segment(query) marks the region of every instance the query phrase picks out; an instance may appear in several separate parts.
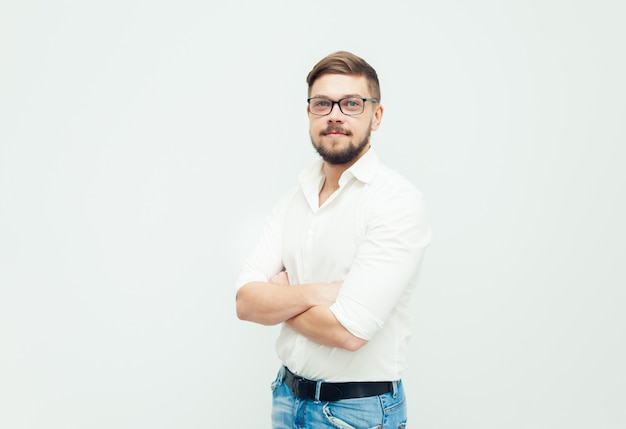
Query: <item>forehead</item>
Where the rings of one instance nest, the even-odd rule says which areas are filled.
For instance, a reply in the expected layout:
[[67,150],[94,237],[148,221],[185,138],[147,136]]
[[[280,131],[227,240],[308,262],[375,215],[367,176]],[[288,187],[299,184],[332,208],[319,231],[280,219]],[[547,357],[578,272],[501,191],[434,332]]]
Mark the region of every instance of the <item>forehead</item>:
[[357,95],[363,97],[370,97],[367,79],[363,76],[332,74],[325,74],[316,79],[311,88],[311,97],[318,96],[325,96],[336,99],[348,95]]

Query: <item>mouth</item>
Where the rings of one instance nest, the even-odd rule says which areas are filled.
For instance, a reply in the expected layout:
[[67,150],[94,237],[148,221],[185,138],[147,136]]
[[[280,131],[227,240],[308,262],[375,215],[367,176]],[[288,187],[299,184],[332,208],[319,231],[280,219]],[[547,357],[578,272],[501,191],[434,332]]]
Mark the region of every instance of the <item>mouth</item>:
[[353,134],[349,131],[338,127],[329,127],[321,133],[324,136],[350,136]]

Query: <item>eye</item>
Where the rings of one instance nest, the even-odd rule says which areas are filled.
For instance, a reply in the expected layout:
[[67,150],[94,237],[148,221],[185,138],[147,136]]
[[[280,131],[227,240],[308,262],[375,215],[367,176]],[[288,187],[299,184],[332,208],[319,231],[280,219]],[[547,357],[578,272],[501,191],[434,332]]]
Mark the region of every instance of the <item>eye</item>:
[[326,99],[315,99],[314,104],[315,107],[327,107],[330,105],[330,101]]
[[363,100],[359,98],[346,98],[341,101],[341,105],[344,110],[351,113],[359,113],[362,111],[363,107]]

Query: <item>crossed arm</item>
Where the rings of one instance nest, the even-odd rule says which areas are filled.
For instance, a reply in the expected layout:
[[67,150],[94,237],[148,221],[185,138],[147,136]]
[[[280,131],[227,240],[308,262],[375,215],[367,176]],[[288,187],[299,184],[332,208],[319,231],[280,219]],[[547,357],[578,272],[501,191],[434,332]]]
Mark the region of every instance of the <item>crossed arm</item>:
[[237,314],[240,319],[267,325],[273,325],[284,322],[293,329],[311,340],[323,345],[342,348],[355,352],[368,342],[353,335],[342,325],[338,321],[330,310],[330,306],[336,298],[342,283],[314,283],[298,285],[290,285],[287,273],[283,271],[271,278],[269,282],[250,282],[241,287],[238,292],[236,304]]

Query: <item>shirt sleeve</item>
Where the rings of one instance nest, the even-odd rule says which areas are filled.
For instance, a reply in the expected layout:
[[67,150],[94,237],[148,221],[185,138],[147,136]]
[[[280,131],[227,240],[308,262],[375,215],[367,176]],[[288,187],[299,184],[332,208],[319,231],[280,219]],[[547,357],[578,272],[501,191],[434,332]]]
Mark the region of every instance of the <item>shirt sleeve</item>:
[[235,290],[239,290],[244,284],[254,281],[258,281],[267,282],[274,275],[283,270],[282,245],[282,221],[288,195],[286,195],[274,206],[272,212],[266,217],[264,227],[253,251],[244,264],[235,283]]
[[405,189],[392,196],[385,197],[371,212],[368,218],[363,239],[359,246],[355,260],[346,278],[335,303],[331,306],[331,310],[339,322],[354,335],[369,341],[383,325],[398,302],[409,288],[414,286],[424,252],[430,241],[430,229],[426,219],[422,195],[417,189]]

